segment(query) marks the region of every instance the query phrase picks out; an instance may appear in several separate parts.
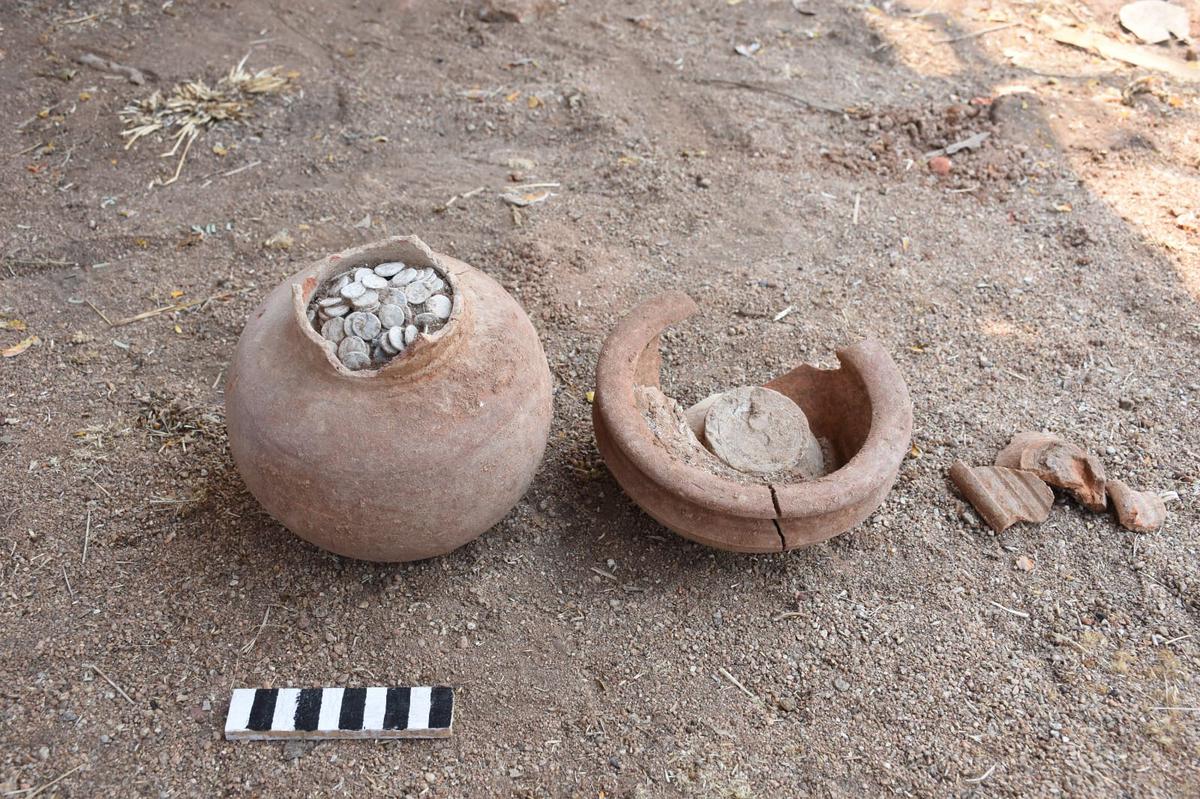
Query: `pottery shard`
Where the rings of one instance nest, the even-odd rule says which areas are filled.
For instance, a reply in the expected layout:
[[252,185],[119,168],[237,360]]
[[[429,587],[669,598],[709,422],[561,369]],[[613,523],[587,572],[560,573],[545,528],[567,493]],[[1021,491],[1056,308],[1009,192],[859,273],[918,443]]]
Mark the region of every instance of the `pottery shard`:
[[1008,446],[999,453],[995,462],[996,466],[1031,472],[1050,485],[1067,490],[1083,505],[1093,511],[1101,512],[1106,509],[1105,471],[1100,461],[1083,449],[1054,435],[1035,432],[1021,432],[1014,437]]
[[819,444],[811,432],[807,419],[797,404],[788,397],[771,389],[760,387],[741,387],[725,393],[712,402],[705,417],[704,436],[709,449],[729,466],[745,473],[766,474],[797,468],[805,477],[816,477],[823,473],[823,458]]
[[1156,494],[1132,490],[1121,480],[1109,480],[1107,484],[1107,492],[1112,501],[1119,523],[1125,528],[1135,532],[1152,532],[1160,528],[1164,522],[1167,511],[1164,500]]
[[950,470],[951,479],[988,525],[999,533],[1018,521],[1043,522],[1048,518],[1053,501],[1053,492],[1041,479],[1031,472],[998,466],[969,467],[961,461],[955,461]]

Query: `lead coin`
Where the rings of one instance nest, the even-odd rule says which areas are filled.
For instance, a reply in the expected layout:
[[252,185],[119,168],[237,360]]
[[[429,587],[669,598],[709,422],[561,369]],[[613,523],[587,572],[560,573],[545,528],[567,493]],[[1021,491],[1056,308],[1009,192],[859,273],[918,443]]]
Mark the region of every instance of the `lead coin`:
[[368,355],[363,352],[354,351],[341,358],[342,362],[348,369],[357,371],[365,368],[369,366],[371,361]]
[[362,277],[360,282],[368,289],[374,290],[383,288],[388,285],[387,279],[378,275],[373,272],[370,272]]
[[398,274],[402,271],[407,268],[405,264],[401,262],[387,262],[376,266],[373,270],[375,274],[384,278],[391,278]]
[[397,287],[404,286],[412,282],[417,279],[418,274],[417,270],[410,268],[405,268],[391,279],[390,284]]
[[380,306],[378,313],[379,320],[382,324],[384,328],[388,328],[405,325],[407,321],[406,306],[387,303],[385,303]]
[[414,282],[405,287],[405,293],[409,304],[414,305],[418,305],[425,302],[431,293],[428,287],[422,283],[418,282]]
[[386,334],[381,340],[386,342],[389,347],[397,352],[403,350],[406,345],[406,339],[404,327],[394,326],[389,329]]
[[335,344],[340,343],[345,336],[345,320],[341,317],[333,317],[324,322],[321,328],[321,334],[323,338]]
[[365,340],[375,339],[382,329],[381,320],[372,313],[357,311],[346,317],[345,325],[349,333]]
[[441,320],[448,319],[451,313],[452,304],[450,299],[444,295],[440,294],[435,294],[426,300],[426,306],[429,312]]
[[363,293],[351,300],[351,305],[357,310],[373,310],[379,306],[379,298],[377,292],[370,290],[365,290]]
[[340,296],[347,300],[352,300],[363,295],[367,290],[365,286],[358,282],[352,282],[342,287],[339,291]]
[[417,338],[419,331],[417,327],[413,324],[409,324],[404,329],[403,341],[406,346],[412,343]]

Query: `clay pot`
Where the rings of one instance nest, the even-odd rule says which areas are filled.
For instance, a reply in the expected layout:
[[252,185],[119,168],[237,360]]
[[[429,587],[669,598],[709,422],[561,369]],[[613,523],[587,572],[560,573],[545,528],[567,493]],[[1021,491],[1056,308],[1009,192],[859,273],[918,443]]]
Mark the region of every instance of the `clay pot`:
[[[316,262],[275,288],[252,314],[239,340],[226,387],[227,426],[232,454],[247,487],[269,513],[297,535],[334,553],[367,560],[408,561],[444,554],[472,540],[503,518],[527,490],[546,447],[552,413],[550,369],[535,331],[525,312],[495,281],[461,261],[433,252],[415,237],[398,237],[341,252]],[[318,335],[305,316],[313,292],[328,278],[355,265],[395,260],[441,270],[454,295],[451,315],[444,328],[421,336],[400,355],[376,370],[349,371],[337,360],[334,346]]]
[[820,542],[853,528],[877,508],[893,484],[910,442],[912,411],[906,384],[881,344],[868,339],[838,351],[841,368],[826,370],[803,365],[765,384],[800,405],[815,435],[828,440],[834,461],[830,472],[818,478],[782,484],[739,482],[674,456],[661,444],[635,403],[635,385],[659,387],[659,335],[666,327],[695,313],[698,307],[685,293],[669,292],[642,303],[620,323],[606,341],[598,362],[593,420],[600,453],[621,487],[649,515],[680,535],[712,547],[743,552],[777,552]]

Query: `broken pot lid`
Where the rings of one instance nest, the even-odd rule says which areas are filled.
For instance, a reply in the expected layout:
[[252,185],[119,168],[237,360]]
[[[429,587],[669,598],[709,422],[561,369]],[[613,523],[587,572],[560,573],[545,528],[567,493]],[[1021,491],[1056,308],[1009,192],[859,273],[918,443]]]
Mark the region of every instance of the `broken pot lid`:
[[1068,491],[1083,505],[1093,511],[1100,512],[1106,509],[1105,471],[1100,460],[1080,447],[1052,434],[1026,431],[1018,433],[996,457],[995,466],[1030,472],[1048,484]]
[[628,495],[653,518],[680,535],[711,547],[742,552],[777,552],[824,541],[856,526],[878,507],[893,484],[909,445],[912,421],[911,403],[904,379],[880,343],[869,339],[837,351],[840,369],[821,369],[803,364],[764,386],[788,397],[801,408],[815,434],[828,440],[833,457],[830,473],[815,479],[782,483],[736,481],[671,454],[651,429],[637,404],[637,387],[660,387],[659,333],[699,310],[694,301],[682,292],[667,292],[644,302],[630,312],[607,338],[598,361],[593,421],[599,450],[611,472]]

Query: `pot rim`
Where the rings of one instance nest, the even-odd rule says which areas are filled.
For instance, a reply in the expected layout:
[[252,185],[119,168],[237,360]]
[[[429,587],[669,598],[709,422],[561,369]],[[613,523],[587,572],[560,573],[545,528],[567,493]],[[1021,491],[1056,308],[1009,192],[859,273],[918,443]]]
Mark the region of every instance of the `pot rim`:
[[[425,371],[454,353],[463,340],[462,331],[471,321],[470,305],[456,271],[415,235],[389,237],[328,255],[294,276],[291,288],[292,318],[302,333],[319,351],[338,377],[360,380],[399,376],[409,376]],[[378,368],[350,370],[338,359],[336,345],[322,337],[307,318],[307,308],[316,290],[335,274],[373,260],[381,262],[389,258],[402,261],[407,265],[435,268],[451,289],[451,312],[445,324],[431,334],[419,332],[417,339],[402,352]]]

